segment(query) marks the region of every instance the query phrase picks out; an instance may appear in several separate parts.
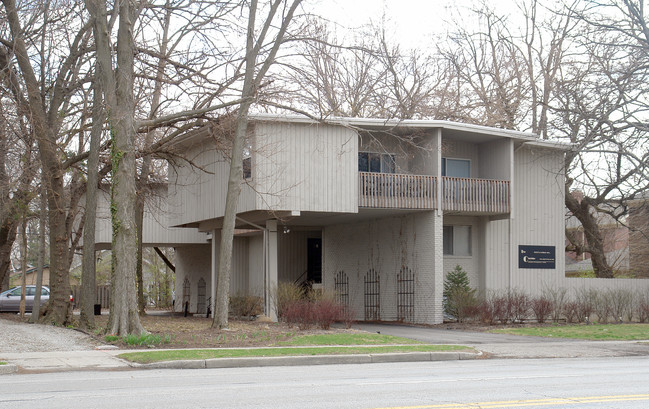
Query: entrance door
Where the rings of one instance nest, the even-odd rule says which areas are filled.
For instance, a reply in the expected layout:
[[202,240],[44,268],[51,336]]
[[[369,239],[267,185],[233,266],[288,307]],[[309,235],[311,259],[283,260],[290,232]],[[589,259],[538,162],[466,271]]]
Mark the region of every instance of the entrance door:
[[322,283],[322,238],[307,238],[307,280],[313,283]]

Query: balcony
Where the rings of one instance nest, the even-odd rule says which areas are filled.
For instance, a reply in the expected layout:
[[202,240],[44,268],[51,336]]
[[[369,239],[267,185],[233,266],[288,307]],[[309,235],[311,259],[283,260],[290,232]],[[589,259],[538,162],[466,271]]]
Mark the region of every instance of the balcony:
[[449,177],[443,177],[442,191],[443,207],[443,211],[455,212],[485,214],[505,214],[510,212],[510,181],[482,179]]
[[[417,209],[437,209],[437,178],[429,175],[415,175],[363,172],[359,172],[359,207],[372,208]],[[444,211],[458,213],[491,215],[496,214],[506,214],[510,212],[510,181],[467,178],[442,177],[442,207]]]
[[414,175],[383,173],[359,172],[359,207],[378,208],[423,209],[434,209],[436,206],[436,178],[432,176],[422,175]]

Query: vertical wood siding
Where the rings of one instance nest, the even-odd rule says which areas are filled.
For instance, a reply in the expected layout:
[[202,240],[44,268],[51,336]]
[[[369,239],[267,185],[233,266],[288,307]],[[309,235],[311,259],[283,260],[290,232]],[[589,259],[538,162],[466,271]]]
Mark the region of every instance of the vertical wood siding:
[[357,136],[354,131],[340,126],[270,123],[261,123],[256,125],[252,167],[254,184],[259,194],[256,205],[258,209],[340,212],[356,212],[358,200],[357,193]]
[[[192,162],[193,166],[184,161],[180,161],[169,168],[169,199],[171,216],[170,221],[173,226],[221,217],[224,213],[229,173],[229,160],[224,157],[207,142],[205,144],[188,150],[185,154],[188,160]],[[242,182],[242,189],[237,208],[237,212],[243,212],[255,209],[254,193],[250,186]]]
[[233,242],[232,265],[232,273],[230,283],[230,295],[249,295],[249,272],[248,237],[235,237]]
[[[563,153],[556,151],[525,147],[515,153],[514,172],[514,181],[512,192],[514,215],[511,221],[512,243],[510,255],[508,220],[494,221],[487,222],[487,245],[491,247],[487,252],[487,288],[494,290],[507,288],[509,284],[509,263],[513,266],[511,286],[525,291],[532,295],[541,293],[545,287],[556,287],[565,274],[564,239],[564,203],[563,199],[564,179],[561,169]],[[518,245],[539,245],[556,246],[556,269],[518,269]]]
[[480,161],[478,145],[471,143],[452,140],[447,138],[442,138],[442,157],[449,158],[455,158],[468,159],[471,161],[470,176],[472,178],[480,177],[479,173],[480,167]]
[[[145,210],[143,224],[143,246],[155,246],[166,247],[185,244],[205,244],[207,241],[206,235],[193,229],[179,228],[172,228],[168,227],[171,223],[171,215],[169,211],[169,206],[166,194],[166,188],[160,188],[157,193],[148,197],[145,203]],[[110,193],[103,191],[99,191],[97,200],[96,235],[95,242],[100,245],[104,245],[109,246],[112,242],[112,225],[109,208],[110,206]]]

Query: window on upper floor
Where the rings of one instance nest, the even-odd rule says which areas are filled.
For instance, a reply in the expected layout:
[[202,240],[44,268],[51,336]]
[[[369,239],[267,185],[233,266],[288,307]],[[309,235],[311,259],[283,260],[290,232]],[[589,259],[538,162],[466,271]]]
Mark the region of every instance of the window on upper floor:
[[251,157],[248,157],[243,159],[243,175],[244,179],[250,179],[251,177],[251,165],[252,167]]
[[395,155],[386,153],[358,152],[358,170],[362,172],[389,173],[396,173],[396,168]]
[[470,159],[442,158],[442,176],[469,178],[470,176]]
[[453,225],[445,225],[443,228],[443,255],[464,256],[472,256],[471,241],[471,226]]

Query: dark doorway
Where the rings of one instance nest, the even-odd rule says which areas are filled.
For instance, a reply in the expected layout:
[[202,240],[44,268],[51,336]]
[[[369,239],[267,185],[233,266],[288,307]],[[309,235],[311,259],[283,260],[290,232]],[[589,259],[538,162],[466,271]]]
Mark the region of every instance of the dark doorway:
[[313,283],[322,283],[322,238],[307,238],[307,280]]

